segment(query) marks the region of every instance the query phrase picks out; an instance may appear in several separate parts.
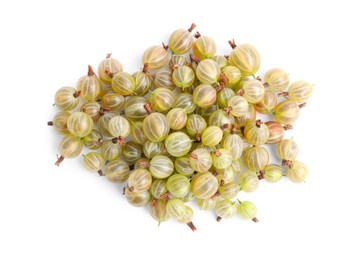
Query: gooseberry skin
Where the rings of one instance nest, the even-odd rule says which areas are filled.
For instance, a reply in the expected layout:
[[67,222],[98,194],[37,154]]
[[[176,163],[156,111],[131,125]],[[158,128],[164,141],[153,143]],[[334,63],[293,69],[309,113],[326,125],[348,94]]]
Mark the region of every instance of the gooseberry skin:
[[269,89],[273,91],[280,92],[286,89],[286,88],[289,84],[289,80],[288,75],[286,72],[279,68],[272,68],[265,73],[264,79],[265,85],[267,85]]
[[80,138],[82,138],[86,136],[92,131],[93,127],[93,121],[91,117],[87,114],[83,112],[73,112],[68,118],[67,123],[67,127],[70,133]]
[[206,150],[208,149],[202,148],[197,148],[199,149],[195,149],[190,155],[189,160],[191,166],[195,171],[200,172],[206,172],[211,168],[212,164],[212,157],[209,151]]
[[96,152],[91,152],[84,155],[84,161],[83,161],[85,168],[89,170],[89,171],[98,172],[100,176],[102,174],[101,168],[104,166],[105,162],[105,161],[101,154],[100,154]]
[[282,179],[283,173],[283,169],[279,165],[273,164],[268,164],[264,169],[264,177],[266,181],[270,183],[275,183]]
[[244,97],[240,96],[232,96],[228,102],[228,108],[229,113],[236,117],[240,117],[244,116],[247,112],[249,108],[249,105],[247,101]]
[[148,104],[149,102],[145,97],[135,96],[133,96],[125,102],[124,107],[124,112],[126,117],[131,120],[137,121],[142,120],[146,117],[148,116],[148,114],[144,106]]
[[258,221],[256,217],[257,211],[256,205],[249,201],[243,201],[242,203],[241,201],[237,208],[237,214],[244,220],[251,220],[255,222],[259,222]]
[[231,153],[232,157],[233,160],[237,160],[241,158],[242,153],[243,149],[243,144],[242,140],[240,136],[236,134],[225,134],[221,142],[222,147],[226,149]]
[[148,48],[147,48],[142,57],[142,63],[143,65],[147,65],[149,70],[155,70],[160,68],[164,66],[168,63],[169,57],[168,53],[163,47],[159,46],[153,46]]
[[269,159],[269,154],[267,150],[264,147],[260,146],[254,146],[256,147],[251,147],[246,150],[244,154],[244,161],[248,169],[255,172],[260,172],[258,171],[263,170],[268,163]]
[[236,95],[236,94],[231,88],[225,87],[225,88],[218,92],[217,95],[217,101],[219,108],[224,108],[228,107],[228,103],[230,99]]
[[224,56],[220,55],[216,55],[210,59],[214,60],[217,64],[218,64],[221,70],[227,66],[229,65],[228,59]]
[[169,216],[177,220],[179,220],[183,218],[186,213],[186,206],[183,201],[179,198],[173,198],[168,201],[166,206],[166,210]]
[[135,82],[133,78],[130,73],[124,72],[119,72],[115,74],[112,79],[112,89],[117,93],[123,96],[125,96],[129,95],[133,93],[135,88]]
[[89,101],[85,103],[84,103],[81,108],[80,111],[85,113],[89,115],[92,118],[93,122],[97,122],[101,115],[102,111],[101,106],[98,102],[94,101]]
[[91,66],[89,65],[88,75],[83,76],[78,80],[76,89],[81,92],[81,98],[85,100],[90,101],[94,100],[99,96],[101,89],[102,88],[100,79],[95,75],[93,71]]
[[217,97],[217,91],[211,85],[205,84],[201,84],[195,88],[193,94],[193,100],[195,104],[199,107],[204,108],[208,108],[215,104]]
[[168,135],[170,128],[167,118],[162,114],[160,113],[152,113],[146,117],[143,121],[143,132],[144,134],[148,139],[149,140],[153,142],[160,142],[164,140]]
[[312,93],[313,90],[311,85],[308,82],[304,81],[296,81],[290,85],[288,89],[287,96],[288,100],[299,103],[302,103],[306,101],[311,97]]
[[203,145],[208,146],[214,146],[218,144],[219,144],[222,139],[223,135],[223,132],[220,127],[216,126],[208,126],[203,132],[201,136],[201,140]]
[[289,100],[285,100],[277,104],[274,109],[273,112],[274,117],[276,121],[282,124],[293,124],[298,118],[300,114],[300,109],[297,103],[293,102]]
[[174,108],[170,110],[166,116],[167,118],[171,129],[175,130],[179,130],[185,127],[187,122],[187,114],[185,110],[181,108]]
[[146,94],[150,89],[152,87],[153,79],[151,75],[145,72],[141,71],[140,71],[133,74],[132,75],[133,78],[135,83],[135,89],[134,87],[133,94],[135,94],[137,96],[142,96]]
[[283,126],[279,123],[275,121],[269,121],[264,124],[268,127],[269,131],[269,137],[266,142],[267,144],[271,144],[280,142],[283,139],[285,130]]
[[256,173],[256,172],[248,170],[240,175],[238,179],[238,183],[240,187],[241,190],[245,192],[253,192],[257,190],[259,183],[259,179]]
[[298,155],[299,151],[299,147],[297,143],[292,139],[284,139],[277,143],[276,148],[276,153],[278,157],[282,160],[291,161],[295,161]]
[[52,121],[48,122],[48,125],[53,126],[56,131],[61,134],[68,134],[69,132],[67,126],[67,122],[68,118],[71,114],[70,112],[66,111],[59,111],[54,117]]
[[224,127],[223,132],[223,133],[227,133],[231,131],[230,130],[231,126],[235,124],[235,119],[232,115],[225,112],[221,110],[217,110],[212,113],[207,121],[207,122],[209,126],[213,126]]
[[132,141],[138,144],[144,144],[147,140],[143,132],[143,123],[140,121],[136,121],[138,122],[131,122],[130,134],[129,135]]
[[122,152],[121,147],[120,145],[113,143],[113,141],[111,140],[105,140],[107,141],[103,141],[101,145],[101,154],[106,161],[111,161],[117,159],[118,157],[121,153]]
[[173,156],[176,157],[180,157],[185,155],[190,151],[192,143],[191,139],[184,133],[182,132],[175,132],[171,134],[165,139],[165,147],[168,153]]
[[210,210],[214,210],[215,208],[215,207],[217,200],[216,198],[211,198],[211,197],[207,199],[200,199],[196,198],[196,201],[198,205],[201,210],[206,210],[206,211]]
[[262,100],[254,105],[256,111],[263,114],[271,114],[272,112],[272,111],[277,104],[277,99],[276,95],[273,91],[269,90],[265,90],[264,95]]
[[65,111],[69,111],[75,108],[76,108],[79,103],[79,99],[80,93],[76,91],[76,89],[72,87],[62,87],[56,91],[54,99],[54,103],[58,109]]
[[269,130],[267,126],[259,121],[249,121],[246,125],[244,129],[244,135],[246,139],[247,142],[253,145],[257,146],[261,145],[265,143],[269,137]]
[[194,112],[196,108],[196,105],[194,104],[192,95],[184,92],[184,93],[179,94],[176,98],[174,105],[175,108],[180,108],[184,109],[187,114],[190,114]]
[[168,46],[173,53],[176,54],[184,54],[188,52],[191,48],[193,44],[194,40],[193,36],[191,34],[191,29],[192,31],[191,27],[189,30],[181,29],[179,29],[173,32],[170,36],[168,42]]
[[100,62],[100,63],[98,67],[98,73],[101,80],[106,84],[111,84],[112,80],[112,79],[111,75],[115,75],[116,73],[124,71],[122,65],[117,59],[111,58],[111,54],[108,54],[106,58]]
[[153,197],[157,199],[158,199],[164,194],[168,191],[167,186],[167,184],[165,180],[155,180],[152,184],[150,191]]
[[125,102],[124,97],[121,95],[117,93],[113,92],[114,93],[108,93],[102,96],[101,100],[102,104],[103,107],[108,108],[112,110],[118,110],[122,107]]
[[200,135],[206,129],[207,125],[206,120],[201,116],[197,114],[192,114],[190,115],[189,115],[187,120],[186,129],[191,136]]
[[153,157],[150,162],[149,170],[152,176],[157,179],[164,179],[168,177],[173,173],[174,169],[174,165],[171,159],[170,159],[166,156],[160,155],[156,155],[158,156]]
[[291,181],[294,183],[300,183],[305,182],[305,180],[308,174],[308,169],[306,165],[302,162],[297,160],[292,163],[294,164],[290,166],[292,167],[287,168],[286,173],[286,177]]
[[88,149],[95,150],[99,149],[101,146],[102,139],[102,135],[98,130],[94,129],[92,129],[92,131],[86,136],[82,139],[83,141],[84,146],[88,148]]
[[240,44],[235,47],[232,51],[229,56],[229,64],[238,68],[243,76],[253,76],[258,71],[260,64],[260,56],[256,48],[249,44]]
[[175,88],[176,88],[176,86],[173,81],[172,76],[172,71],[168,68],[163,68],[159,70],[158,70],[154,78],[153,83],[156,89],[161,87],[166,88],[172,90]]
[[105,136],[112,137],[112,136],[108,129],[108,124],[110,120],[114,117],[119,115],[119,113],[115,112],[110,112],[106,113],[102,116],[99,118],[98,123],[98,128],[101,134],[103,134]]
[[143,148],[143,152],[146,158],[150,159],[158,155],[160,155],[164,153],[165,146],[164,148],[164,142],[153,142],[148,140],[144,143]]
[[220,69],[218,65],[214,60],[210,59],[206,59],[201,61],[198,65],[196,69],[196,75],[200,82],[204,84],[208,84],[210,85],[218,82],[218,81],[220,74]]
[[78,156],[81,152],[83,147],[83,143],[81,139],[75,136],[70,134],[65,134],[67,135],[64,135],[59,145],[58,149],[61,156],[59,159],[58,163],[55,163],[58,167],[61,162],[61,157],[64,158],[74,158]]
[[192,68],[188,67],[190,66],[183,65],[173,71],[172,75],[172,79],[175,85],[180,88],[183,89],[190,87],[194,82],[195,78],[195,73]]
[[136,143],[132,141],[128,141],[123,147],[122,150],[122,155],[125,160],[129,163],[133,164],[134,163],[142,157],[143,151],[142,145]]
[[171,57],[170,61],[169,62],[169,66],[170,70],[174,70],[183,65],[187,65],[189,64],[186,58],[185,57],[185,56],[173,54]]
[[232,182],[234,181],[234,177],[236,174],[233,167],[232,166],[233,162],[231,162],[229,167],[228,167],[224,169],[215,169],[213,173],[217,179],[220,184],[221,185],[222,185],[226,183]]
[[230,218],[234,216],[237,210],[236,206],[234,204],[231,200],[227,199],[225,199],[220,201],[219,201],[216,203],[215,210],[217,216],[218,216],[217,220],[218,222],[223,218],[225,219]]
[[209,36],[202,36],[196,40],[192,46],[194,56],[201,60],[213,58],[216,53],[217,49],[217,46],[214,40],[214,39]]
[[243,96],[249,103],[254,104],[259,103],[264,97],[265,89],[262,83],[258,80],[254,79],[249,79],[251,80],[246,81],[243,86]]
[[241,73],[239,69],[237,67],[233,66],[227,66],[222,69],[222,73],[226,76],[227,80],[226,84],[225,82],[226,87],[232,88],[232,87],[240,81],[241,77]]
[[108,125],[108,129],[110,133],[113,137],[119,137],[123,139],[129,135],[130,131],[130,125],[128,121],[125,117],[119,116],[115,116],[109,121]]
[[199,199],[207,199],[211,197],[217,192],[219,185],[217,180],[213,174],[209,172],[206,172],[197,177],[194,182],[192,181],[191,185],[191,189],[195,197]]
[[179,174],[174,174],[170,176],[167,181],[167,186],[168,190],[174,197],[178,198],[182,198],[189,192],[190,186],[190,182],[188,178],[183,175]]
[[225,199],[234,199],[238,194],[240,190],[240,187],[236,182],[232,181],[231,182],[225,183],[225,184],[218,187],[218,191],[221,197]]
[[166,206],[167,202],[166,201],[162,199],[158,199],[153,206],[149,207],[149,212],[153,219],[157,221],[158,221],[158,225],[162,224],[160,223],[166,221],[170,218],[166,210]]
[[212,162],[213,166],[217,169],[224,169],[228,168],[231,164],[232,160],[233,160],[230,151],[227,150],[222,148],[223,149],[218,149],[213,152],[212,155]]
[[176,171],[181,174],[188,177],[193,175],[194,174],[194,170],[190,165],[190,160],[188,155],[185,155],[181,157],[177,157],[174,162],[174,166]]
[[247,112],[242,116],[237,118],[237,126],[240,127],[238,128],[245,127],[247,122],[252,120],[256,120],[256,110],[255,110],[253,105],[249,104]]
[[126,181],[128,179],[130,170],[129,166],[127,162],[121,159],[115,159],[117,160],[110,161],[106,166],[105,171],[105,175],[110,182],[118,183],[122,183]]
[[172,108],[174,105],[175,98],[173,93],[171,90],[164,88],[156,88],[151,94],[149,98],[150,104],[152,105],[153,109],[157,111],[158,112],[165,112]]
[[125,197],[129,203],[133,206],[138,207],[143,207],[147,205],[150,201],[151,199],[151,195],[148,191],[140,192],[134,191],[130,191],[130,189],[127,185],[125,188]]
[[149,190],[152,184],[152,177],[149,171],[145,169],[137,169],[130,174],[128,180],[128,186],[130,191],[139,192],[145,192]]

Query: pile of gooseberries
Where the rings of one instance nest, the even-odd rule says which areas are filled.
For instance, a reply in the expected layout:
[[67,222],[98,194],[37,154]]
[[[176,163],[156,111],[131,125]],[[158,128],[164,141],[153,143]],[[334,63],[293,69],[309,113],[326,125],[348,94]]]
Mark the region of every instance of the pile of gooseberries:
[[[288,74],[280,68],[268,69],[262,78],[256,75],[260,66],[260,56],[255,47],[249,44],[235,44],[234,40],[228,42],[232,50],[225,55],[218,55],[216,42],[210,37],[191,32],[197,27],[193,23],[188,30],[178,29],[171,34],[167,44],[149,47],[143,54],[141,70],[134,73],[125,72],[120,62],[109,54],[99,64],[96,73],[89,64],[87,74],[79,78],[76,87],[63,86],[55,93],[54,104],[59,110],[48,124],[61,134],[58,159],[55,164],[59,166],[64,160],[81,155],[85,168],[107,178],[110,182],[123,185],[123,194],[130,204],[137,207],[148,207],[150,215],[160,223],[172,218],[196,231],[193,221],[194,210],[186,202],[195,201],[201,210],[215,212],[217,221],[237,215],[242,219],[257,222],[255,204],[249,201],[239,201],[241,192],[251,193],[257,189],[262,179],[274,184],[284,177],[295,183],[305,182],[308,172],[307,166],[297,159],[299,151],[297,143],[291,138],[284,139],[285,131],[291,129],[312,93],[312,85],[305,81],[289,82]],[[276,154],[270,155],[267,146],[275,146]],[[270,159],[281,160],[281,164],[270,163]],[[264,121],[262,115],[270,119]]]

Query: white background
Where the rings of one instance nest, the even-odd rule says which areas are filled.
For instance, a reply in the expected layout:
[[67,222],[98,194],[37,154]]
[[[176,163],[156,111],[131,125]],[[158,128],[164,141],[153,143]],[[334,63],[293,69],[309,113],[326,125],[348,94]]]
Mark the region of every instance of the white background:
[[[356,26],[358,22],[354,1],[171,1],[35,1],[1,1],[0,8],[1,137],[0,214],[0,259],[121,259],[125,258],[138,259],[311,259],[315,258],[358,259],[356,245],[358,228],[357,221],[357,127],[357,72],[358,44]],[[59,137],[45,124],[57,111],[52,105],[54,92],[61,86],[75,85],[78,78],[86,73],[86,66],[91,63],[95,68],[108,51],[121,61],[126,71],[132,73],[141,68],[141,55],[147,47],[167,41],[171,32],[178,28],[187,28],[194,21],[202,35],[214,36],[219,47],[218,52],[226,55],[230,50],[226,41],[234,37],[237,43],[250,42],[260,51],[262,63],[259,75],[272,67],[280,67],[288,71],[292,80],[304,79],[315,85],[313,94],[291,134],[299,144],[301,151],[299,158],[309,166],[310,174],[306,184],[297,185],[284,181],[277,184],[261,183],[258,191],[251,194],[241,194],[241,198],[254,201],[258,207],[259,224],[242,221],[237,217],[216,224],[214,213],[195,211],[194,222],[199,230],[193,234],[186,226],[173,221],[165,222],[159,227],[143,208],[132,208],[121,194],[121,188],[83,169],[81,159],[65,160],[59,168],[54,165]]]

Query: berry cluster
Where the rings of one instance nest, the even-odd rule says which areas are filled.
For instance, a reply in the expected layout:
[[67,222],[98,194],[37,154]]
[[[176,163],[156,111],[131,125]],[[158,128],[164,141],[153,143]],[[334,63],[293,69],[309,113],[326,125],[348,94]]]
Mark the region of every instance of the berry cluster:
[[[218,220],[231,217],[236,213],[243,219],[257,221],[255,204],[248,201],[240,201],[236,198],[240,192],[254,192],[262,179],[274,184],[284,176],[295,183],[304,182],[308,172],[306,165],[296,159],[299,150],[295,140],[284,138],[284,134],[299,117],[301,109],[312,93],[312,86],[303,80],[289,84],[288,74],[280,68],[269,69],[262,78],[256,76],[260,63],[259,53],[251,44],[237,44],[233,41],[228,41],[233,50],[226,56],[217,55],[217,45],[211,37],[192,33],[195,23],[188,30],[178,29],[171,34],[167,45],[149,47],[142,56],[143,69],[133,74],[124,72],[121,63],[109,55],[99,64],[97,74],[88,65],[88,73],[79,79],[76,87],[62,87],[55,94],[55,105],[60,110],[49,124],[63,136],[59,148],[58,167],[64,159],[77,157],[84,149],[90,152],[83,155],[84,167],[115,183],[125,183],[124,194],[129,203],[135,206],[148,206],[150,215],[160,223],[171,217],[195,230],[193,223],[193,209],[184,203],[195,200],[201,210],[215,210]],[[282,165],[269,164],[269,153],[265,145],[275,145],[278,158],[282,160]],[[257,114],[266,114],[270,121],[264,122],[257,118]]]

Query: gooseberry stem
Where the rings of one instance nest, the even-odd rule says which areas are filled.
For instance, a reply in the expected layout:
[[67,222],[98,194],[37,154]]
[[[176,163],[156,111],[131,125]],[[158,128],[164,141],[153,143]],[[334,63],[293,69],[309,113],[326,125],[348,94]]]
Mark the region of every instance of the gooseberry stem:
[[255,217],[251,220],[256,223],[260,221]]
[[263,123],[259,118],[257,121],[256,119],[256,125],[259,129]]
[[194,24],[193,22],[188,30],[190,32],[194,31],[193,30],[196,26],[195,22]]
[[78,98],[80,96],[81,92],[82,91],[77,91],[73,94],[74,98]]
[[53,121],[48,121],[47,124],[49,126],[53,126]]
[[197,65],[200,61],[195,55],[191,54],[190,54],[190,60],[191,62],[195,62]]
[[234,39],[230,40],[228,42],[232,49],[236,48],[237,45],[236,44]]
[[306,106],[306,102],[303,103],[299,105],[298,105],[300,109]]
[[162,44],[163,48],[167,51],[169,47],[170,46],[166,45],[162,42]]
[[201,37],[201,35],[198,30],[194,35],[195,38],[197,39]]
[[99,176],[103,176],[103,174],[102,170],[99,170],[98,172]]
[[283,125],[284,130],[288,130],[293,129],[293,126],[289,124],[284,124],[286,125]]
[[148,115],[152,113],[152,109],[150,104],[147,104],[143,105],[144,108],[148,114]]
[[143,73],[147,73],[148,71],[148,66],[150,66],[146,63],[147,64],[144,64],[142,71]]
[[218,222],[220,222],[222,218],[219,216],[216,218],[217,223]]
[[264,173],[266,173],[262,170],[260,170],[258,175],[258,179],[260,180],[264,179]]
[[197,230],[194,224],[192,223],[194,222],[190,222],[186,224],[190,227],[190,228],[192,231],[196,231]]
[[60,166],[61,162],[63,162],[64,158],[62,155],[59,157],[57,155],[57,162],[56,160],[55,165]]
[[94,76],[95,74],[91,65],[88,65],[88,74],[86,75],[90,76]]
[[106,58],[110,58],[112,54],[113,53],[107,53],[106,56]]

